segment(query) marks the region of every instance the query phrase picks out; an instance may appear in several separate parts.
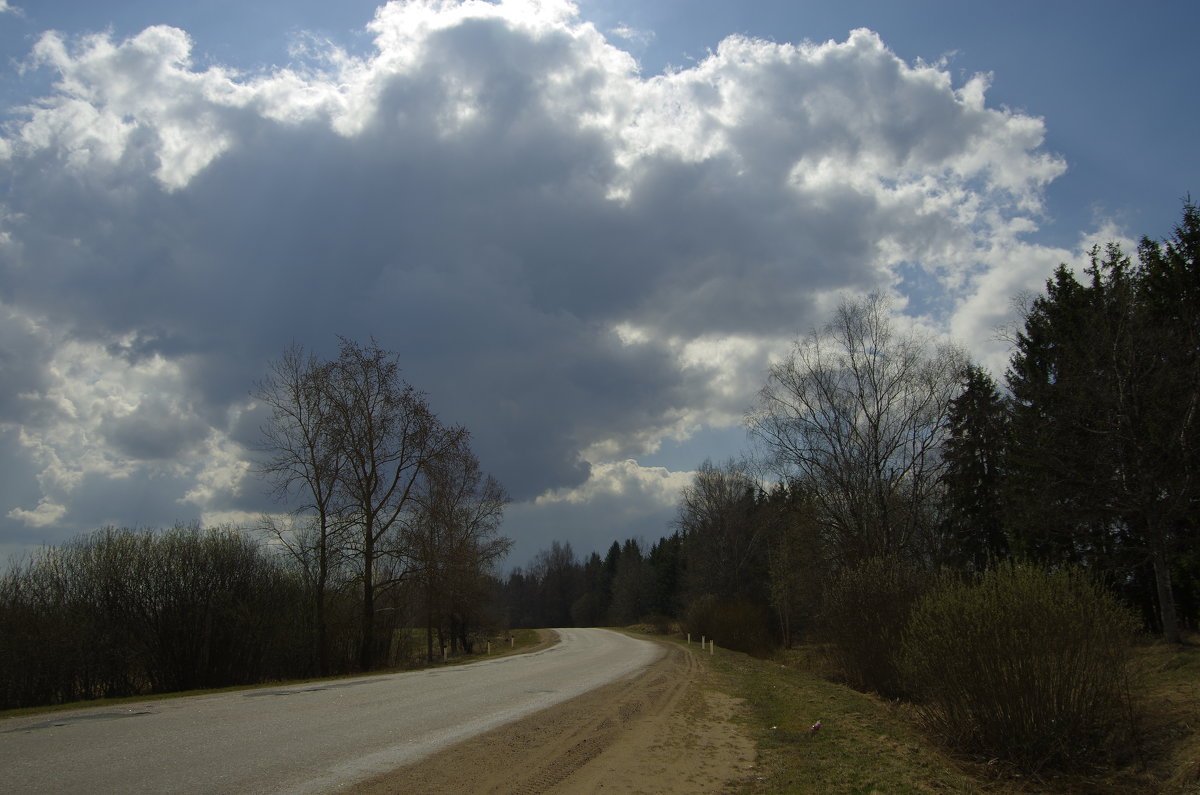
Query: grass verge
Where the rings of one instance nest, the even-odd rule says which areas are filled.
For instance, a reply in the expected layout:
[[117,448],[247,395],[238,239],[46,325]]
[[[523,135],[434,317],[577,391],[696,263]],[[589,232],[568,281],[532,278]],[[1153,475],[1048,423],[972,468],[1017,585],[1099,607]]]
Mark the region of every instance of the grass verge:
[[[722,691],[745,701],[745,732],[757,745],[758,759],[754,777],[740,790],[749,793],[996,793],[1000,792],[1101,793],[1200,793],[1200,645],[1177,647],[1157,643],[1138,648],[1134,675],[1139,684],[1136,702],[1138,750],[1123,767],[1026,778],[996,760],[972,759],[954,753],[929,740],[916,723],[913,711],[901,702],[890,702],[821,678],[820,653],[811,646],[781,653],[767,660],[717,648],[716,654],[700,653],[698,643],[690,646]],[[814,733],[810,727],[819,720],[822,728]],[[682,638],[669,638],[684,646]]]

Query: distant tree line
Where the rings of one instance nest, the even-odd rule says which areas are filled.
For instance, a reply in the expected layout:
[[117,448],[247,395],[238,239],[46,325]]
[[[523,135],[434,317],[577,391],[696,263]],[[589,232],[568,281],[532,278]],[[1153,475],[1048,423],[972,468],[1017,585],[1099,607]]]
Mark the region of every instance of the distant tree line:
[[832,624],[830,587],[846,574],[886,561],[928,583],[940,572],[979,573],[1014,560],[1058,568],[1069,563],[1098,577],[1141,615],[1146,627],[1178,643],[1181,627],[1198,628],[1200,606],[1200,214],[1189,200],[1172,238],[1160,243],[1143,238],[1134,261],[1115,245],[1095,249],[1081,278],[1061,265],[1039,296],[1024,299],[1003,388],[953,345],[938,345],[917,329],[899,328],[881,295],[843,302],[832,322],[796,342],[790,355],[772,367],[747,424],[763,455],[753,462],[704,463],[681,496],[675,531],[651,545],[631,539],[580,561],[568,545],[555,544],[502,583],[507,611],[515,625],[617,624],[663,615],[753,651],[818,635]]
[[677,534],[660,540],[649,548],[639,539],[627,539],[623,543],[614,541],[603,557],[594,551],[585,559],[578,558],[569,543],[552,542],[550,548],[539,552],[529,566],[512,570],[504,581],[496,583],[512,626],[545,627],[629,625],[647,617],[676,615],[683,592],[682,584],[673,579],[679,567],[681,537]]
[[493,568],[512,543],[498,532],[507,496],[498,481],[482,472],[465,428],[442,424],[421,394],[401,379],[396,356],[375,345],[342,340],[337,358],[325,361],[294,346],[283,353],[254,393],[270,412],[263,430],[262,471],[289,512],[263,518],[261,529],[178,527],[161,532],[108,528],[59,546],[45,548],[0,575],[0,708],[297,678],[407,664],[418,652],[427,659],[441,658],[443,648],[470,653],[481,633],[503,625]]

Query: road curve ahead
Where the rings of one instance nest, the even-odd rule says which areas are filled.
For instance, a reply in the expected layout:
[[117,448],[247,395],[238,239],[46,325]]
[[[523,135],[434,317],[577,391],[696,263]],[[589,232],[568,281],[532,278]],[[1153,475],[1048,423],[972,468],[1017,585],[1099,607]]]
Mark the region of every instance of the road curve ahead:
[[0,721],[0,762],[6,792],[320,793],[349,789],[352,783],[396,768],[485,731],[642,670],[663,655],[658,645],[601,629],[559,629],[561,643],[541,651],[454,667],[184,698],[30,716]]

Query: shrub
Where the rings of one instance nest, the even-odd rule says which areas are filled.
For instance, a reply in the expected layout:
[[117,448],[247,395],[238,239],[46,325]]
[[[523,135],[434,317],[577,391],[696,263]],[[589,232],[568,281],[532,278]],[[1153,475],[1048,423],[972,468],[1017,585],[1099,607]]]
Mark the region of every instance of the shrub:
[[743,599],[725,601],[711,594],[697,598],[689,607],[684,623],[684,629],[698,639],[702,636],[715,641],[719,646],[757,656],[766,656],[772,649],[769,612],[765,607]]
[[223,686],[305,674],[308,666],[303,607],[307,602],[303,581],[277,563],[261,545],[232,528],[203,530],[183,526],[156,533],[107,528],[56,547],[48,547],[0,576],[0,709],[200,687]]
[[674,622],[669,616],[658,614],[653,614],[642,618],[641,622],[647,629],[647,631],[653,634],[664,635],[670,634]]
[[816,624],[818,636],[825,644],[832,665],[851,686],[864,691],[874,691],[886,697],[896,697],[904,693],[897,663],[903,631],[911,608],[930,586],[930,576],[914,564],[894,557],[878,557],[865,560],[836,574],[825,591]]
[[1133,616],[1092,578],[1076,568],[1050,571],[1009,563],[983,573],[974,583],[947,583],[923,599],[914,609],[903,642],[903,671],[928,726],[960,749],[1002,758],[1029,772],[1096,755],[1128,719],[1126,666],[1136,624]]

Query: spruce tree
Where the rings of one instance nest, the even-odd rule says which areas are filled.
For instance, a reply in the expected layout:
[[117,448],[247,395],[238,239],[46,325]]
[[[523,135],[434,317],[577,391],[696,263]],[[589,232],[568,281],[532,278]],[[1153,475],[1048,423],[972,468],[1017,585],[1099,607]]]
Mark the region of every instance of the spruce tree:
[[1002,456],[1006,447],[1007,421],[1006,407],[993,378],[978,365],[970,364],[963,370],[963,391],[951,402],[948,417],[948,434],[943,451],[946,467],[942,477],[942,511],[943,533],[949,547],[949,556],[954,564],[975,570],[981,570],[1006,556],[1008,551],[1000,500]]
[[1007,375],[1012,401],[1011,440],[1007,450],[1004,504],[1013,542],[1022,554],[1054,561],[1079,561],[1107,572],[1115,584],[1152,580],[1158,624],[1169,641],[1179,641],[1176,572],[1196,569],[1197,516],[1200,497],[1197,481],[1197,429],[1200,423],[1200,215],[1189,202],[1173,238],[1162,244],[1143,239],[1135,266],[1116,244],[1094,250],[1082,283],[1063,265],[1028,310]]

